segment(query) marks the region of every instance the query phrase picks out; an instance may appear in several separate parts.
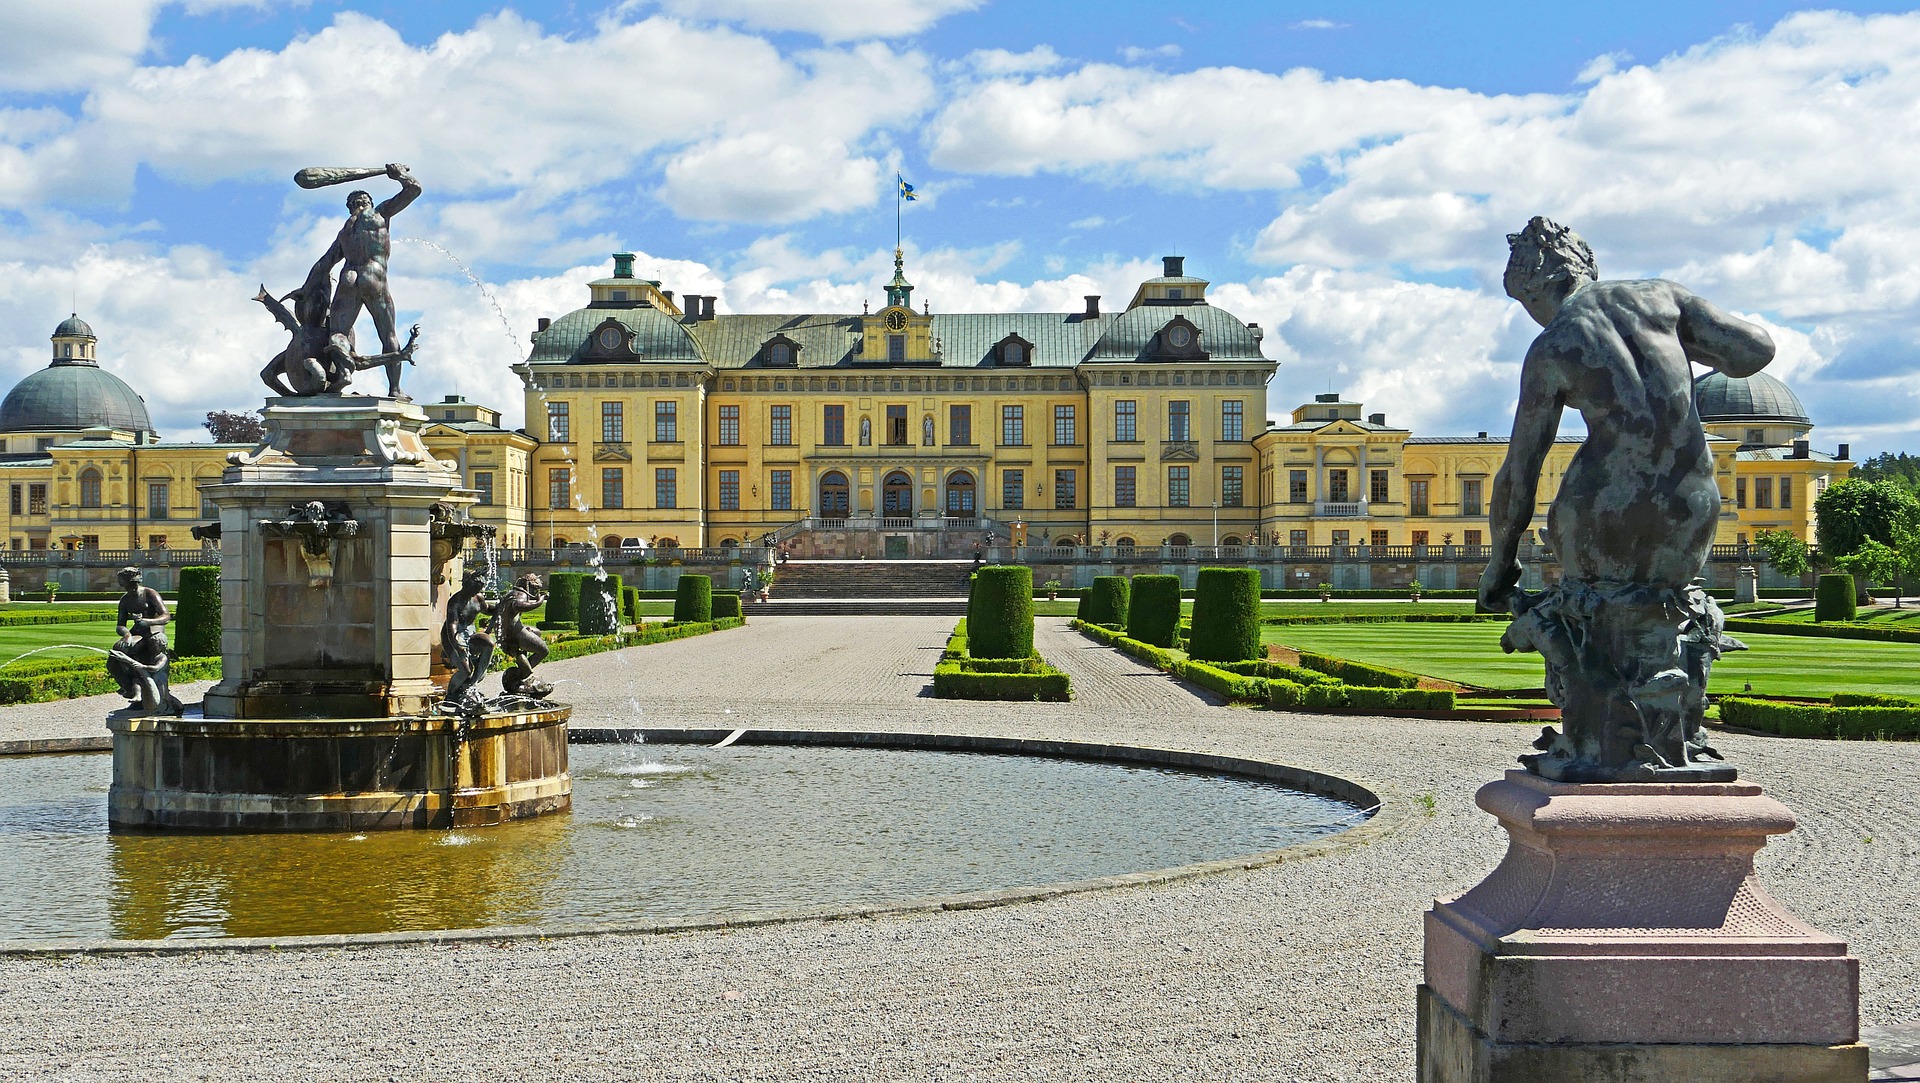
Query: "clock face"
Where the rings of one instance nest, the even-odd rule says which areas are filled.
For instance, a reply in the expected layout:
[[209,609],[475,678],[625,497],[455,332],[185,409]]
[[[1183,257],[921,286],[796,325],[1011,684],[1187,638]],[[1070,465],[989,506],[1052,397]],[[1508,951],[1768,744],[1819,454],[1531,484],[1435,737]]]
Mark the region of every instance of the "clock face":
[[613,350],[618,349],[624,340],[624,334],[620,329],[610,326],[601,329],[598,335],[599,345],[606,350]]
[[897,332],[905,329],[907,321],[904,313],[896,310],[888,313],[885,318],[885,325],[888,330]]
[[1169,343],[1176,348],[1184,348],[1190,345],[1192,341],[1192,332],[1188,327],[1176,325],[1169,330],[1168,337]]

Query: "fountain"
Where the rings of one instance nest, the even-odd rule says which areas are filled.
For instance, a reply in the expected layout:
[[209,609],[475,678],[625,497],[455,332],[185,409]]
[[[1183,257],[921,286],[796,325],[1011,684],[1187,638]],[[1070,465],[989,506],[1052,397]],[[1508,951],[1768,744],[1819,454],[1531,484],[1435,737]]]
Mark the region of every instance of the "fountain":
[[[365,191],[350,194],[348,222],[298,290],[277,300],[263,288],[259,299],[290,332],[289,345],[267,365],[266,437],[255,450],[232,455],[220,484],[202,488],[221,516],[204,534],[220,538],[222,678],[196,710],[150,696],[108,719],[115,747],[108,819],[113,830],[348,831],[490,824],[565,809],[572,801],[567,750],[568,707],[545,699],[551,688],[530,677],[543,651],[524,642],[517,615],[538,602],[466,598],[449,613],[448,602],[463,585],[465,543],[493,530],[468,520],[464,510],[476,500],[454,465],[434,459],[418,435],[428,416],[399,390],[402,365],[412,364],[418,329],[401,345],[385,280],[390,221],[421,192],[404,165],[377,168],[302,170],[295,182],[309,188],[383,175],[401,183],[401,191],[376,207]],[[479,616],[496,612],[502,646],[518,660],[508,694],[486,700],[471,687],[487,661],[446,655],[468,649]],[[384,368],[388,394],[377,397],[345,393],[356,373]],[[382,340],[378,354],[356,353],[353,326],[365,308]],[[140,642],[164,692],[164,640],[156,662],[150,636]],[[444,703],[446,683],[457,672],[466,678],[453,704]]]

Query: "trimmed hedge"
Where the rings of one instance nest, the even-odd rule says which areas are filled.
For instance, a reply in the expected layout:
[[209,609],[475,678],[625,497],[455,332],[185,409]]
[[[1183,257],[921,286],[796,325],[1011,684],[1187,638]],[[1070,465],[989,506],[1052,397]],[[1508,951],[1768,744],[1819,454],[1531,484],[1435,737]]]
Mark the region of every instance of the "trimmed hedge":
[[621,616],[620,604],[623,585],[620,575],[606,574],[602,577],[589,577],[582,581],[579,599],[579,622],[582,635],[611,635],[620,632]]
[[1175,643],[1181,616],[1179,577],[1170,575],[1138,575],[1133,577],[1130,586],[1130,602],[1127,624],[1127,637],[1155,646],[1168,647]]
[[581,590],[581,584],[590,577],[584,573],[570,572],[553,572],[547,578],[548,598],[545,606],[543,628],[549,628],[561,625],[578,625]]
[[971,652],[981,657],[1018,658],[1033,655],[1033,601],[1031,568],[1019,565],[993,565],[980,568],[973,577],[967,613]]
[[1303,685],[1318,683],[1334,682],[1339,679],[1328,674],[1263,659],[1218,664],[1220,668],[1247,675],[1284,679]]
[[1854,577],[1843,573],[1831,573],[1818,576],[1815,594],[1815,610],[1814,621],[1819,622],[1853,620],[1857,614]]
[[638,612],[638,592],[633,588],[623,586],[621,592],[621,602],[622,612],[627,622],[636,624],[640,622],[640,616]]
[[1265,702],[1270,698],[1269,681],[1263,677],[1240,675],[1202,661],[1188,660],[1174,660],[1168,670],[1175,676],[1216,692],[1232,700],[1246,702]]
[[74,608],[51,610],[29,610],[0,612],[0,627],[68,624],[115,620],[118,615],[116,608]]
[[1920,707],[1920,698],[1870,693],[1835,693],[1830,700],[1834,707],[1859,707],[1863,706],[1886,707]]
[[1126,625],[1130,604],[1130,584],[1125,576],[1096,576],[1088,593],[1081,619],[1104,625]]
[[1512,621],[1511,613],[1432,613],[1428,614],[1379,615],[1356,614],[1346,615],[1312,615],[1263,617],[1260,623],[1276,625],[1308,625],[1382,623],[1438,623],[1505,622]]
[[943,661],[936,664],[934,675],[934,693],[937,697],[975,700],[1064,702],[1071,698],[1070,678],[1062,671],[1056,670],[1040,673],[1015,673],[967,671],[965,662]]
[[[49,598],[45,588],[38,590],[24,590],[10,591],[11,604],[32,603],[49,603],[56,600],[64,602],[115,602],[125,595],[123,590],[103,591],[59,590],[55,598]],[[164,600],[175,601],[179,592],[161,590],[160,594]]]
[[711,596],[712,615],[714,620],[739,619],[743,617],[741,598],[739,594],[732,592],[721,592]]
[[674,611],[672,617],[673,622],[705,622],[713,619],[712,584],[710,576],[693,574],[682,574],[677,581]]
[[[42,667],[23,664],[0,670],[0,702],[5,704],[42,702],[115,692],[119,684],[106,672],[104,658],[50,660]],[[221,674],[221,659],[217,657],[184,657],[173,658],[169,671],[170,683],[177,683],[220,678]]]
[[218,656],[221,652],[222,610],[219,566],[187,566],[179,570],[179,600],[174,608],[170,639],[170,647],[181,656]]
[[1877,706],[1824,705],[1792,704],[1730,696],[1719,701],[1721,723],[1792,737],[1838,737],[1848,739],[1873,739],[1920,736],[1920,704]]
[[1260,578],[1257,569],[1209,567],[1198,569],[1190,653],[1196,661],[1239,661],[1259,658],[1265,653],[1260,642],[1259,598]]
[[1079,594],[1074,619],[1083,620],[1089,619],[1089,615],[1092,604],[1093,592],[1090,590]]
[[1727,618],[1724,625],[1727,631],[1736,632],[1860,640],[1904,642],[1920,642],[1920,630],[1866,623],[1793,623],[1770,620],[1738,618]]
[[1417,685],[1420,677],[1405,672],[1354,661],[1301,651],[1300,656],[1301,664],[1307,668],[1331,675],[1349,684],[1369,687],[1414,689]]
[[1292,681],[1276,679],[1269,682],[1271,708],[1282,709],[1299,706],[1325,708],[1343,708],[1369,710],[1448,711],[1455,709],[1456,697],[1452,690],[1431,690],[1411,688],[1385,688],[1352,686],[1339,682],[1326,682],[1304,685]]

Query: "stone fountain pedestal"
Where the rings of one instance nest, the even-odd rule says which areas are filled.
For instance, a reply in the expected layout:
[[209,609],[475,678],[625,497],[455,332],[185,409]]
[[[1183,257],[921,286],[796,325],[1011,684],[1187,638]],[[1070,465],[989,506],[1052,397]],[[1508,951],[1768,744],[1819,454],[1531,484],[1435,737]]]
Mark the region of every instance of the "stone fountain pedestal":
[[462,574],[463,510],[474,499],[451,464],[435,461],[419,437],[426,413],[408,401],[350,395],[270,399],[264,412],[269,438],[255,451],[233,456],[220,484],[202,489],[220,510],[223,678],[187,717],[114,717],[114,777],[108,806],[112,828],[239,831],[375,829],[483,824],[564,809],[570,806],[565,705],[537,703],[470,716],[435,713],[447,672],[438,657],[440,625]]
[[1511,838],[1507,855],[1488,879],[1460,896],[1439,900],[1426,915],[1425,980],[1417,996],[1420,1083],[1666,1083],[1861,1083],[1869,1059],[1858,1035],[1858,964],[1844,942],[1804,925],[1768,896],[1756,879],[1752,860],[1769,836],[1792,830],[1794,815],[1752,783],[1568,784],[1514,770],[1478,792],[1477,804],[1498,819]]

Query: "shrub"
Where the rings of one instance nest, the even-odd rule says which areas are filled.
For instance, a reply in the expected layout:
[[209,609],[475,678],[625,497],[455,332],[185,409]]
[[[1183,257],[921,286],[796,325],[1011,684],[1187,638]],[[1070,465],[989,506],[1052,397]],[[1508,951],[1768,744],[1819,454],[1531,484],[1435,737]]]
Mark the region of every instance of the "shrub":
[[1356,709],[1444,711],[1455,709],[1455,693],[1451,690],[1426,690],[1414,688],[1379,688],[1346,686],[1346,706]]
[[1331,675],[1346,683],[1379,688],[1415,688],[1419,682],[1418,676],[1387,668],[1302,651],[1300,655],[1302,666]]
[[673,622],[706,622],[713,619],[712,597],[712,585],[710,576],[683,573],[678,579],[673,616]]
[[1834,707],[1860,707],[1864,706],[1883,707],[1920,707],[1920,698],[1870,693],[1835,693],[1830,700]]
[[1039,673],[970,672],[960,661],[942,661],[936,665],[934,673],[934,693],[937,697],[982,700],[1065,702],[1071,698],[1070,678],[1064,672],[1052,669]]
[[1814,618],[1815,622],[1853,620],[1857,614],[1854,580],[1850,574],[1822,574],[1818,579],[1815,594],[1815,613]]
[[640,615],[638,611],[639,592],[633,588],[623,586],[621,593],[622,599],[622,611],[628,623],[636,624],[640,622]]
[[174,611],[170,638],[172,649],[182,655],[212,656],[221,654],[222,605],[219,566],[190,566],[179,569],[179,599]]
[[1098,624],[1109,625],[1123,625],[1127,622],[1130,598],[1129,582],[1125,576],[1097,576],[1087,594],[1086,615],[1082,618]]
[[1169,670],[1176,676],[1216,692],[1233,700],[1259,702],[1269,700],[1269,681],[1261,677],[1240,675],[1200,661],[1175,660]]
[[571,572],[553,572],[547,578],[548,597],[545,607],[542,627],[550,627],[561,624],[578,625],[581,583],[590,577],[583,573]]
[[583,635],[611,635],[620,632],[621,615],[619,605],[623,585],[620,576],[608,574],[604,578],[590,577],[582,581],[579,599],[579,624]]
[[974,577],[967,615],[971,654],[995,658],[1024,657],[1033,654],[1033,601],[1031,568],[1019,565],[982,566]]
[[1787,704],[1729,696],[1721,699],[1719,705],[1721,723],[1794,737],[1827,737],[1833,734],[1827,719],[1829,708],[1818,705]]
[[1079,592],[1075,615],[1075,620],[1089,620],[1093,600],[1093,591]]
[[1259,610],[1260,572],[1253,568],[1201,568],[1198,572],[1194,610],[1191,654],[1197,661],[1239,661],[1261,657]]
[[740,594],[731,592],[721,592],[711,596],[712,616],[715,621],[743,618]]
[[1168,647],[1174,644],[1180,619],[1180,596],[1179,577],[1170,575],[1138,575],[1133,577],[1130,587],[1130,604],[1127,623],[1127,633],[1130,638],[1155,646]]

